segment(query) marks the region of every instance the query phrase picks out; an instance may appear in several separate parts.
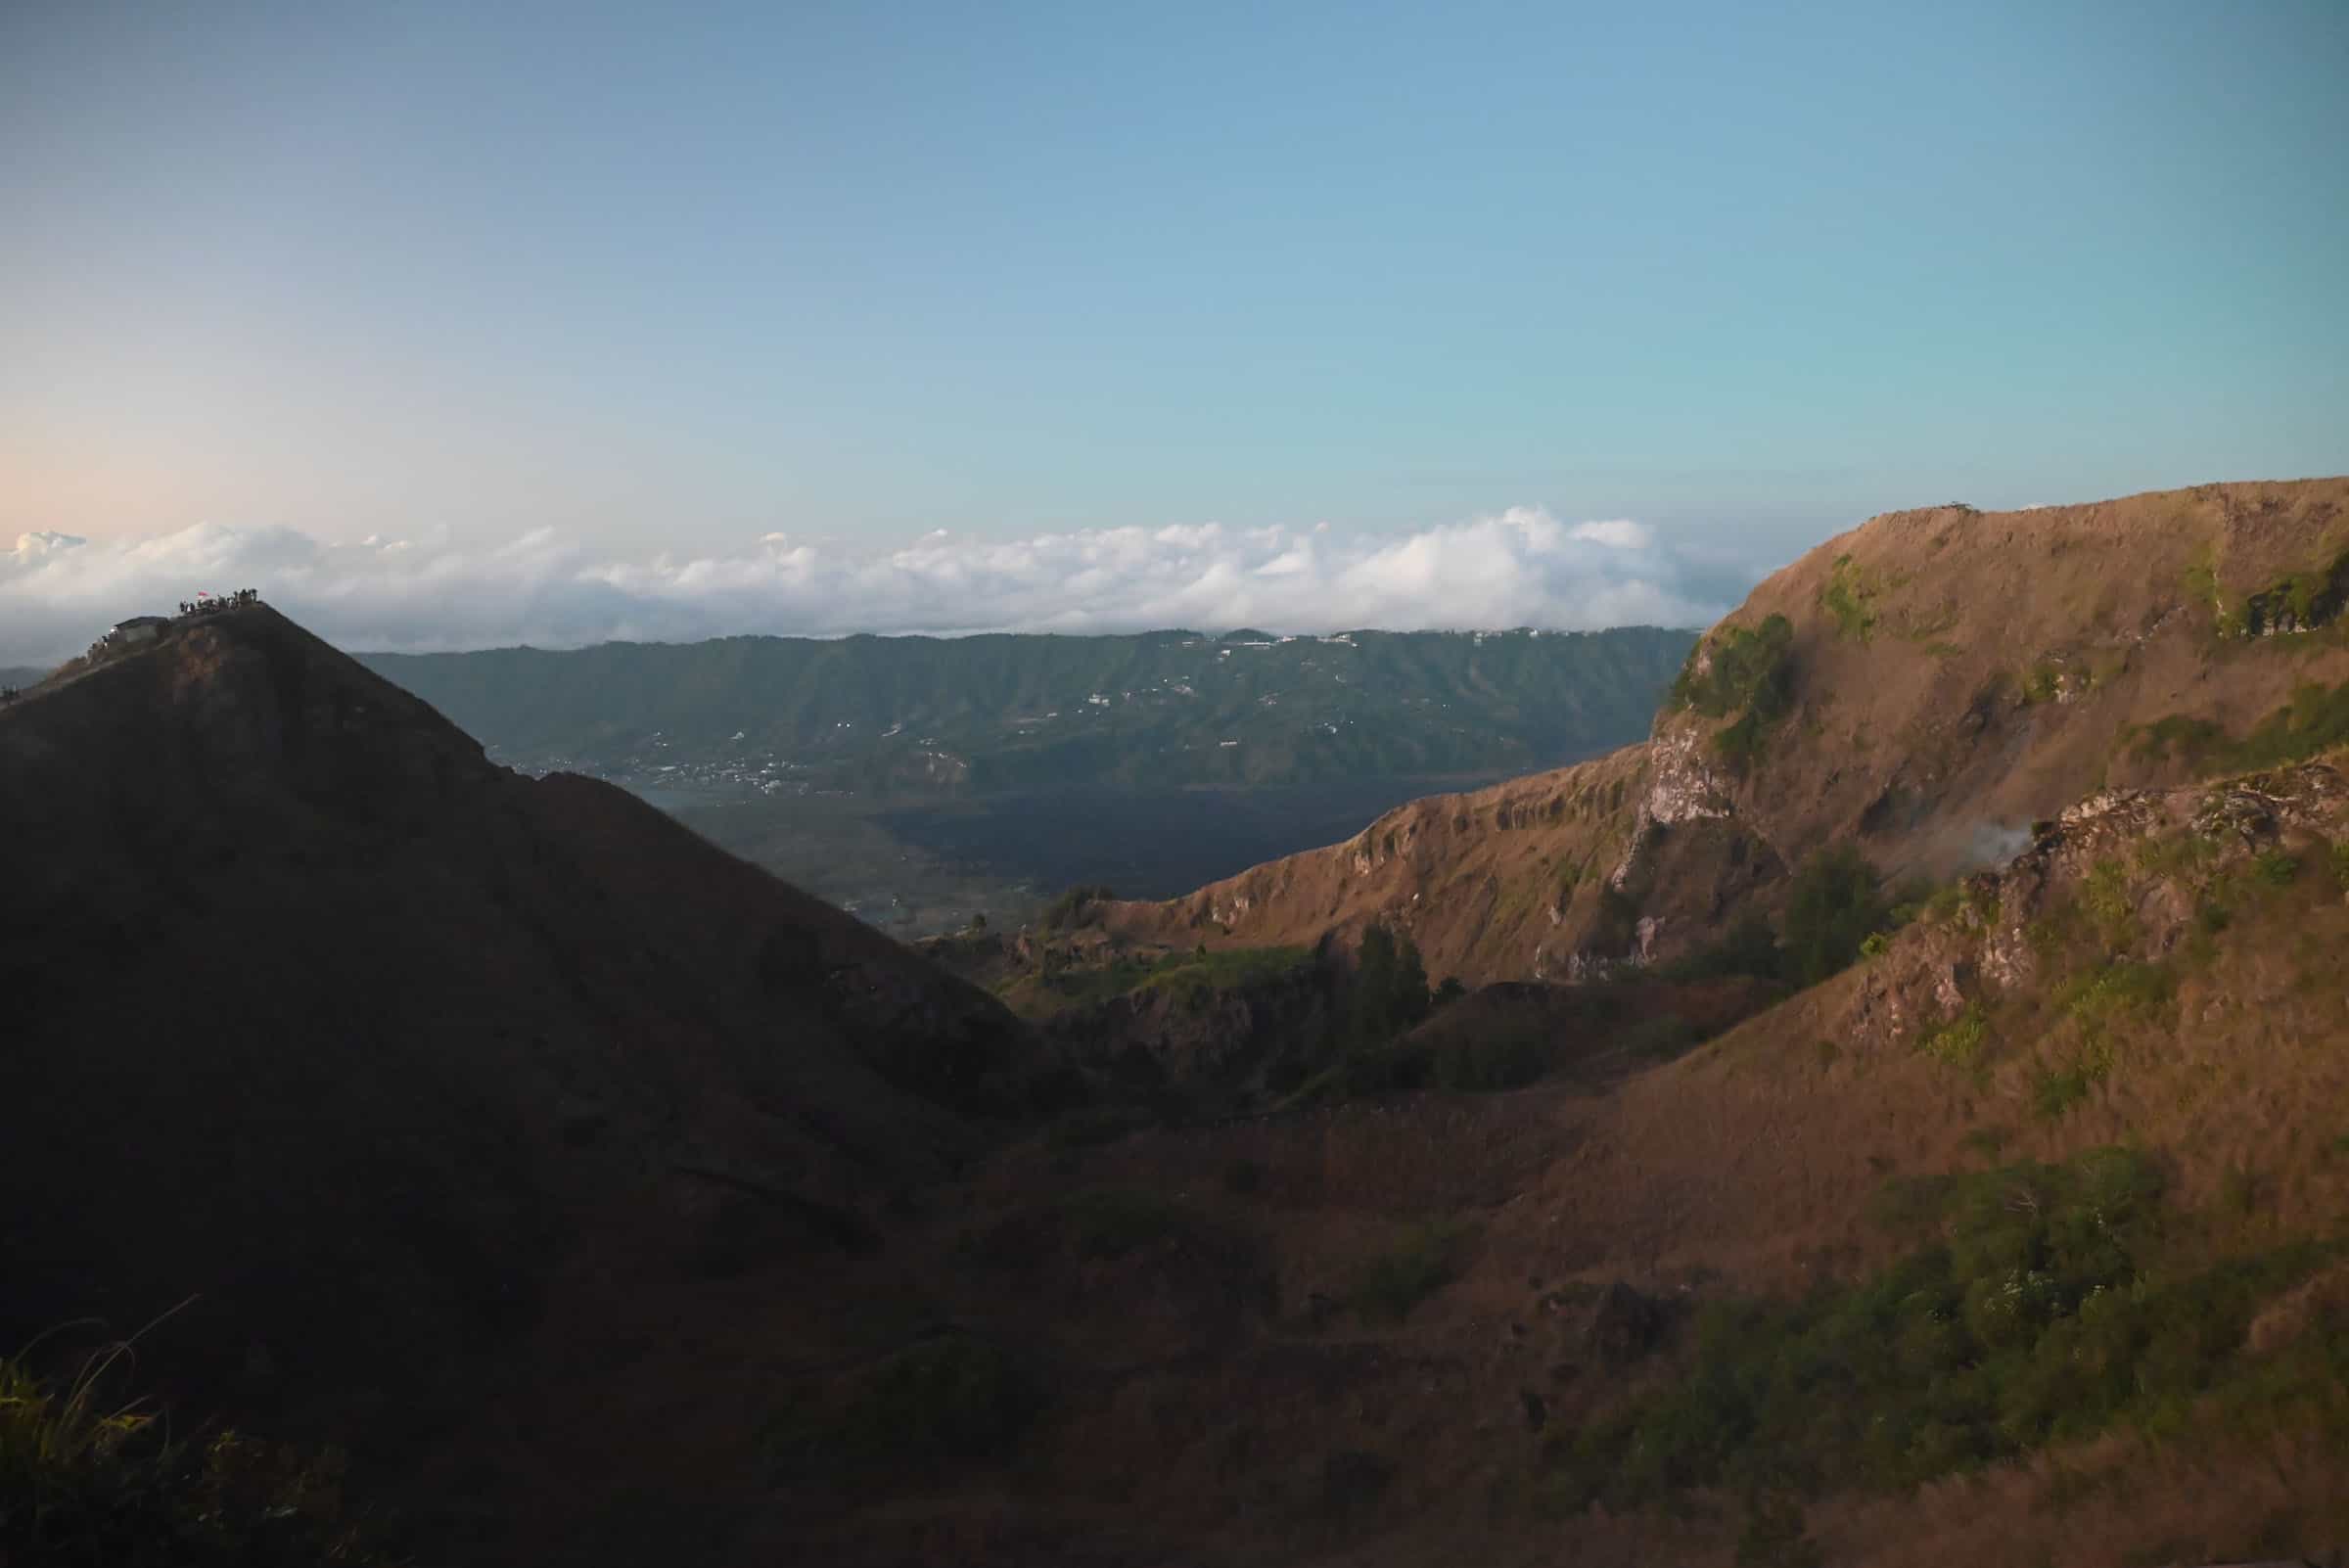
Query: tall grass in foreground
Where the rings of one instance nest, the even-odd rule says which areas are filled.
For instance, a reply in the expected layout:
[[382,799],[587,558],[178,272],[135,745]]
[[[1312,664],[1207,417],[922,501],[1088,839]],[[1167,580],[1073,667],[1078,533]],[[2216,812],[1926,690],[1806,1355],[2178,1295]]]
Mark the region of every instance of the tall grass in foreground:
[[387,1563],[343,1523],[339,1463],[222,1430],[197,1440],[174,1440],[164,1420],[136,1403],[117,1403],[106,1392],[130,1365],[129,1347],[118,1345],[90,1357],[69,1379],[44,1378],[21,1360],[0,1359],[0,1563],[66,1568],[206,1568],[233,1564],[274,1568]]

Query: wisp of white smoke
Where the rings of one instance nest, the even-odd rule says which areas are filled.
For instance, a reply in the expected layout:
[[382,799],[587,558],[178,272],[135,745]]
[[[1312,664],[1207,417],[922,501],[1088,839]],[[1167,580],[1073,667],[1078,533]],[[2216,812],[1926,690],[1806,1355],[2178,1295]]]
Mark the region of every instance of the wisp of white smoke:
[[2000,869],[2032,845],[2033,837],[2027,828],[1985,821],[1974,825],[1968,832],[1962,870]]

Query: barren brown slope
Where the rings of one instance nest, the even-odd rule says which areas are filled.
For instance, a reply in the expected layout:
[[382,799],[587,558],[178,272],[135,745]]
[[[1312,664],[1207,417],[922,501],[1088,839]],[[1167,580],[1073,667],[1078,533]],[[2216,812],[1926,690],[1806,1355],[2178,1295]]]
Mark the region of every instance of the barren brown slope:
[[1583,883],[1596,887],[1629,848],[1636,806],[1650,786],[1650,748],[1643,743],[1584,763],[1469,793],[1418,800],[1387,813],[1346,843],[1274,860],[1167,903],[1117,902],[1099,906],[1104,924],[1120,935],[1176,945],[1312,945],[1333,931],[1349,937],[1375,920],[1411,932],[1435,977],[1455,975],[1474,983],[1515,978],[1571,979],[1583,972],[1560,930]]
[[1880,515],[1771,577],[1691,655],[1700,689],[1729,635],[1785,617],[1782,713],[1750,716],[1747,701],[1668,705],[1647,743],[1586,764],[1396,809],[1345,844],[1271,862],[1166,904],[1110,906],[1107,923],[1133,936],[1175,942],[1306,943],[1381,918],[1412,932],[1437,976],[1573,978],[1595,967],[1686,951],[1821,846],[1855,840],[1886,873],[1939,876],[1997,857],[2028,824],[2101,785],[2168,783],[2197,770],[2177,749],[2138,744],[2137,727],[2205,721],[2237,738],[2289,703],[2300,686],[2349,679],[2341,608],[2349,593],[2349,479],[2220,484],[2084,505],[1991,515],[1957,506]]
[[[1843,1288],[1935,1241],[1934,1220],[1886,1224],[1877,1205],[1912,1180],[2004,1167],[2002,1203],[2037,1203],[2027,1160],[2062,1162],[2123,1144],[2166,1180],[2164,1238],[2142,1261],[2148,1289],[2202,1269],[2248,1279],[2300,1252],[2241,1312],[2185,1306],[2215,1381],[2263,1392],[2231,1417],[2195,1397],[2168,1429],[2035,1438],[2012,1463],[1954,1456],[1924,1490],[1829,1478],[1808,1489],[1808,1528],[1830,1563],[2197,1563],[2329,1546],[2349,1525],[2344,1447],[2268,1387],[2298,1335],[2338,1335],[2349,1306],[2339,1217],[2349,1199],[2349,1020],[2336,954],[2349,945],[2349,791],[2335,759],[2201,785],[2104,793],[2073,805],[2002,873],[1977,876],[1862,965],[1660,1068],[1495,1095],[1426,1094],[1208,1128],[1145,1132],[1098,1149],[1017,1148],[978,1169],[963,1198],[892,1233],[898,1274],[842,1281],[870,1306],[837,1318],[838,1357],[723,1414],[737,1429],[847,1396],[904,1337],[852,1354],[892,1309],[902,1322],[932,1322],[944,1296],[972,1337],[1016,1348],[1049,1368],[1050,1405],[993,1457],[856,1491],[800,1477],[766,1499],[760,1531],[781,1558],[837,1562],[1730,1563],[1746,1504],[1697,1480],[1641,1508],[1557,1504],[1560,1453],[1621,1407],[1675,1386],[1701,1349],[1703,1310]],[[1652,1343],[1609,1350],[1600,1314],[1619,1280],[1637,1292]],[[756,1365],[759,1324],[711,1325],[731,1360]],[[1399,1311],[1379,1309],[1399,1258],[1426,1293]],[[1820,1406],[1846,1397],[1832,1368],[1816,1373]],[[1506,992],[1461,1027],[1501,1024]]]
[[0,1249],[10,1261],[0,1345],[92,1314],[120,1332],[195,1297],[151,1342],[147,1360],[165,1389],[197,1387],[213,1407],[275,1415],[378,1453],[458,1417],[512,1340],[538,1322],[559,1274],[610,1299],[666,1273],[718,1268],[745,1236],[780,1255],[859,1245],[864,1210],[893,1188],[951,1169],[989,1141],[988,1118],[1014,1105],[1034,1046],[1000,1007],[857,923],[721,853],[624,793],[581,778],[513,776],[432,711],[267,610],[181,625],[167,640],[0,711],[0,992],[7,1000],[0,1128]]
[[2268,1235],[2333,1233],[2349,1196],[2349,1168],[2336,1139],[2349,1125],[2349,988],[2339,958],[2349,947],[2349,784],[2335,759],[2198,785],[2102,792],[2071,806],[2003,871],[1976,874],[1873,958],[1759,1015],[1686,1058],[1633,1081],[1586,1121],[1576,1149],[1511,1205],[1527,1237],[1563,1230],[1589,1258],[1721,1270],[1749,1283],[1791,1289],[1882,1244],[1866,1201],[1891,1176],[1962,1168],[1986,1153],[2058,1160],[2085,1148],[2126,1142],[2161,1153],[2190,1207],[2216,1209],[2231,1172],[2256,1185]]

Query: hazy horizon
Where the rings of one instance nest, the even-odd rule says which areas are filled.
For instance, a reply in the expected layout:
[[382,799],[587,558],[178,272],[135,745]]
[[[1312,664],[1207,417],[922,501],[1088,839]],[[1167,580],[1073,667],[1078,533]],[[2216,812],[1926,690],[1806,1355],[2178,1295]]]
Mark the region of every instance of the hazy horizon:
[[1537,507],[1394,535],[1338,535],[1329,528],[1099,530],[996,542],[935,532],[904,549],[860,551],[839,539],[799,540],[775,533],[736,558],[599,560],[546,529],[485,551],[468,551],[444,535],[336,545],[293,530],[190,529],[171,536],[115,543],[48,533],[21,535],[0,577],[0,667],[38,668],[71,657],[115,619],[169,610],[180,600],[245,587],[350,652],[443,653],[520,647],[564,651],[613,642],[682,643],[741,635],[829,639],[855,635],[951,637],[1007,633],[1128,634],[1187,629],[1212,636],[1246,627],[1304,636],[1349,631],[1589,631],[1642,625],[1701,631],[1787,561],[1758,562],[1722,546],[1676,540],[1630,519],[1563,523]]
[[0,582],[0,665],[66,657],[120,616],[168,608],[195,593],[249,586],[339,645],[361,651],[451,651],[499,646],[575,647],[609,641],[691,641],[725,635],[966,634],[1002,631],[1136,632],[1185,626],[1212,633],[1257,624],[1302,635],[1349,630],[1591,630],[1623,624],[1707,625],[1742,596],[1759,570],[1726,552],[1673,543],[1628,519],[1566,524],[1533,508],[1389,537],[1336,536],[1331,530],[1126,529],[990,542],[939,533],[887,552],[777,535],[731,559],[599,561],[548,530],[488,551],[469,551],[449,538],[331,544],[294,530],[202,529],[126,544],[31,534],[18,541],[18,576]]

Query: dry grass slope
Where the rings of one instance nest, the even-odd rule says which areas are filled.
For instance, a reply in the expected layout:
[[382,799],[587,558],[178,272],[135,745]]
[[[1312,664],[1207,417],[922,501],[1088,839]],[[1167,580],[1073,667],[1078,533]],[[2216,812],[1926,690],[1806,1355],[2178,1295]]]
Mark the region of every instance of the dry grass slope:
[[1730,644],[1783,618],[1785,668],[1759,715],[1752,693],[1666,708],[1649,742],[1588,764],[1399,808],[1345,844],[1269,863],[1167,904],[1113,906],[1110,928],[1162,941],[1304,944],[1382,918],[1413,934],[1439,979],[1578,978],[1603,963],[1685,952],[1717,934],[1738,909],[1770,903],[1786,871],[1828,845],[1856,841],[1888,876],[1945,877],[1989,861],[2031,823],[2102,787],[2170,783],[2226,762],[2225,748],[2141,744],[2151,733],[2242,736],[2307,690],[2334,691],[2349,679],[2349,480],[2224,484],[2001,515],[1958,506],[1885,514],[1819,547],[1767,580],[1691,656],[1699,687]]

